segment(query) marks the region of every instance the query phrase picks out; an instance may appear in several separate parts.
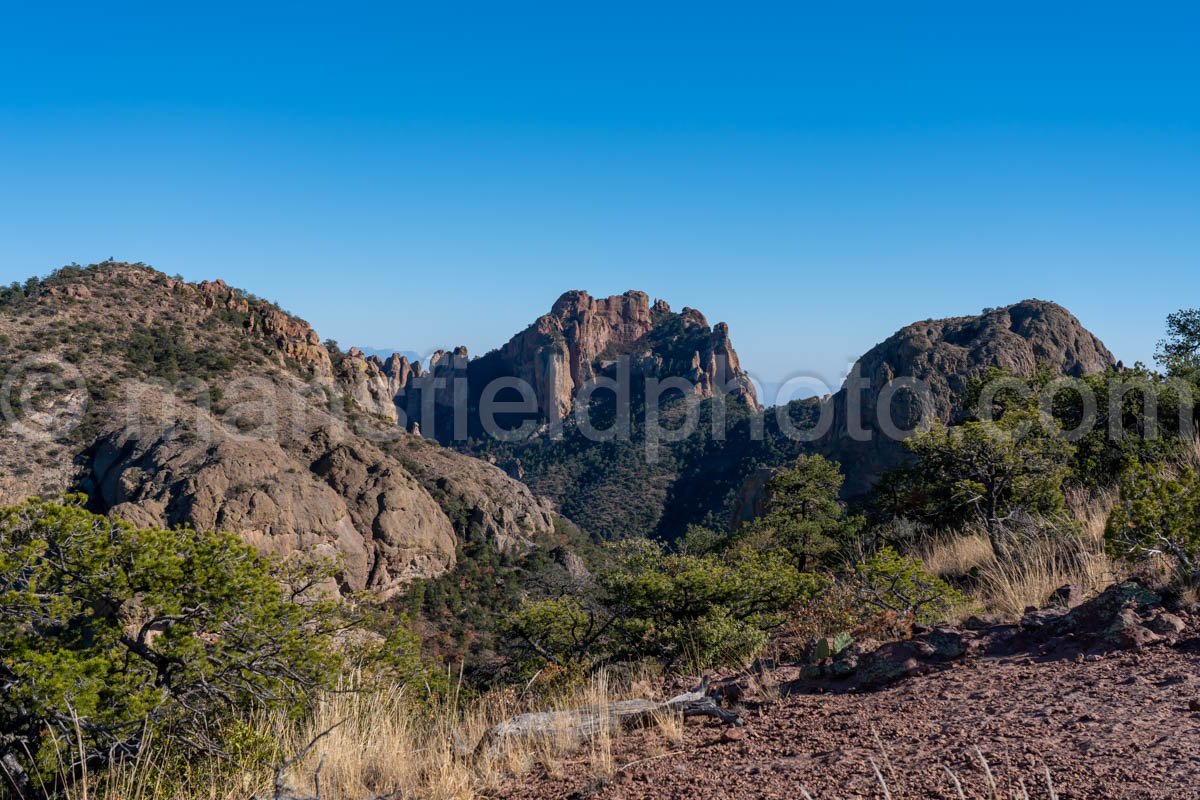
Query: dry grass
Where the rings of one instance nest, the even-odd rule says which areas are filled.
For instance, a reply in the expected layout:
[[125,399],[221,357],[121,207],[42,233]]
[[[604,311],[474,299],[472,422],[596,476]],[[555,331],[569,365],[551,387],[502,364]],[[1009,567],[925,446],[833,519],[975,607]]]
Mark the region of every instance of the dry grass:
[[1097,493],[1073,489],[1066,493],[1067,510],[1081,527],[1081,536],[1086,542],[1103,543],[1107,521],[1118,499],[1116,490],[1110,490]]
[[973,569],[981,567],[994,561],[994,556],[990,542],[985,534],[973,533],[959,536],[944,537],[925,544],[920,550],[919,555],[926,570],[942,578],[953,578],[969,574]]
[[984,532],[969,532],[936,540],[923,548],[919,554],[926,568],[935,575],[950,579],[971,576],[971,594],[987,611],[1011,618],[1019,617],[1028,606],[1044,606],[1052,593],[1064,584],[1076,584],[1087,594],[1097,592],[1117,579],[1118,570],[1104,548],[1104,527],[1116,499],[1111,493],[1087,494],[1081,492],[1068,495],[1068,510],[1078,529],[1041,527],[1018,533],[1010,546],[997,556]]
[[[383,690],[334,694],[325,699],[305,726],[291,731],[290,750],[297,751],[323,731],[334,728],[291,772],[290,779],[298,790],[313,790],[318,768],[325,797],[369,797],[395,791],[399,797],[444,800],[475,797],[500,785],[509,776],[522,774],[538,763],[555,775],[563,759],[579,753],[580,745],[565,730],[552,737],[508,743],[473,758],[471,751],[487,730],[500,721],[531,709],[533,704],[511,691],[495,691],[461,707],[454,700],[437,709],[414,705],[401,691]],[[587,683],[558,693],[537,703],[539,711],[601,705],[628,695],[628,688],[614,687],[604,672]],[[603,724],[598,734],[581,745],[591,773],[603,778],[613,773],[612,744],[614,733]]]
[[1077,584],[1087,595],[1096,592],[1115,581],[1115,573],[1113,565],[1102,545],[1102,541],[1056,537],[1042,537],[1012,547],[999,558],[994,557],[979,569],[977,597],[988,610],[1011,618],[1020,616],[1026,608],[1044,606],[1054,591],[1066,584]]
[[[252,726],[264,740],[279,743],[275,761],[302,754],[282,775],[289,795],[316,796],[319,782],[321,798],[367,798],[386,794],[399,799],[464,800],[489,794],[505,781],[540,764],[551,776],[562,772],[565,763],[585,763],[589,772],[599,779],[614,775],[613,741],[617,732],[602,724],[598,734],[581,743],[565,730],[549,737],[512,741],[474,755],[474,746],[494,724],[523,712],[583,708],[645,693],[645,679],[614,681],[604,672],[590,680],[536,698],[515,689],[498,690],[465,702],[455,696],[434,705],[410,696],[402,687],[359,688],[357,677],[347,678],[341,691],[328,693],[301,724],[277,715],[255,721]],[[249,797],[273,797],[275,772],[268,758],[253,759],[251,765],[179,775],[165,781],[161,767],[172,755],[151,745],[137,761],[75,783],[68,800],[91,800],[94,796],[129,800],[244,800]],[[660,741],[670,747],[683,738],[682,719],[672,714],[656,719]]]

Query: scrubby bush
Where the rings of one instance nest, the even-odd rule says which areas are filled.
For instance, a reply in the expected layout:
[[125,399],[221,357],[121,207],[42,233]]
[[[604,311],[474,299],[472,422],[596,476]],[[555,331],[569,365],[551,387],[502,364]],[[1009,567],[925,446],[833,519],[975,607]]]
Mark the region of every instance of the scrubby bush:
[[766,632],[786,622],[788,611],[802,599],[816,593],[825,582],[813,574],[800,572],[782,552],[762,552],[743,546],[726,553],[697,555],[668,551],[658,543],[635,539],[612,546],[618,551],[612,565],[597,575],[593,591],[529,602],[509,619],[509,637],[518,651],[541,662],[581,663],[589,668],[616,661],[655,658],[668,667],[685,664],[694,668],[744,660],[765,643]]
[[[298,603],[279,573],[234,535],[181,530],[142,529],[87,512],[75,498],[63,504],[35,500],[0,510],[0,732],[0,769],[18,795],[31,796],[77,775],[84,768],[135,754],[147,736],[169,737],[202,750],[220,751],[222,721],[257,708],[301,710],[309,693],[336,677],[340,659],[333,638],[346,624],[335,601],[313,598]],[[307,569],[289,574],[305,587],[328,576]]]
[[[1009,414],[1023,415],[1026,425],[1040,423],[1046,434],[1066,439],[1073,445],[1067,458],[1071,482],[1092,490],[1104,490],[1116,485],[1124,469],[1135,461],[1163,461],[1176,457],[1193,434],[1194,386],[1178,377],[1167,377],[1141,366],[1111,370],[1079,378],[1065,378],[1044,367],[1027,377],[996,368],[969,384],[964,399],[975,418],[1002,419]],[[983,398],[991,396],[991,408],[982,407]]]
[[912,467],[889,474],[878,489],[884,507],[894,515],[914,518],[944,528],[962,528],[977,524],[985,529],[998,556],[1009,539],[1006,522],[1021,514],[1052,515],[1062,512],[1065,502],[1063,486],[1069,473],[1068,462],[1073,451],[1070,443],[1046,431],[1037,418],[1023,410],[1013,410],[994,422],[971,421],[951,427],[938,424],[904,442],[917,459]]
[[1166,557],[1175,561],[1179,580],[1194,585],[1200,582],[1200,471],[1185,467],[1173,478],[1158,466],[1137,465],[1130,470],[1122,484],[1119,502],[1108,520],[1106,537],[1113,554],[1138,560]]
[[860,606],[866,613],[864,620],[871,615],[892,616],[901,621],[927,623],[940,621],[954,608],[964,606],[967,602],[966,597],[942,579],[929,573],[918,559],[901,555],[889,547],[884,547],[869,558],[857,565],[852,581]]
[[1193,377],[1200,371],[1200,309],[1184,309],[1167,316],[1167,337],[1160,341],[1156,353],[1156,360],[1165,367],[1172,376]]
[[4,308],[13,304],[25,297],[24,289],[20,283],[14,282],[7,286],[0,286],[0,308]]
[[126,351],[128,360],[132,367],[146,375],[175,381],[183,377],[209,377],[226,373],[233,367],[234,361],[230,354],[213,348],[204,348],[198,351],[192,348],[182,327],[176,325],[170,328],[160,327],[148,330],[135,330],[130,334]]

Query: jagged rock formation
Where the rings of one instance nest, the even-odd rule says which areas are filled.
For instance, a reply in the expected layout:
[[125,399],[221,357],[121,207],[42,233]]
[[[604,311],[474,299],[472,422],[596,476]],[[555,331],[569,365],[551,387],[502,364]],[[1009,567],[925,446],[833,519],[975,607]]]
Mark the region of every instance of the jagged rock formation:
[[[961,398],[970,381],[997,367],[1021,375],[1031,375],[1040,365],[1060,375],[1077,377],[1104,371],[1116,363],[1112,353],[1066,309],[1052,302],[1027,300],[979,315],[918,322],[903,328],[859,358],[842,389],[829,400],[833,416],[832,429],[819,448],[842,463],[847,475],[847,493],[866,491],[881,471],[901,464],[906,454],[900,441],[888,435],[881,420],[889,413],[896,430],[910,431],[923,419],[948,423],[962,415]],[[908,389],[894,392],[887,407],[880,407],[881,396],[897,379],[915,379],[927,390],[923,398]],[[859,412],[855,418],[852,393],[857,393]]]
[[[459,440],[468,432],[478,433],[478,421],[474,415],[486,386],[498,378],[517,378],[532,387],[541,419],[560,422],[569,416],[580,388],[601,375],[616,376],[621,360],[628,361],[630,377],[680,377],[691,383],[694,396],[706,399],[721,391],[752,407],[758,406],[755,391],[732,346],[725,322],[710,327],[702,312],[687,307],[675,314],[662,299],[651,304],[647,294],[636,291],[606,298],[592,298],[585,290],[563,293],[550,310],[500,348],[472,360],[464,347],[433,353],[427,371],[396,354],[385,361],[352,349],[338,369],[339,379],[345,381],[356,402],[382,416],[396,418],[387,407],[388,395],[404,420],[419,423],[428,436]],[[453,409],[456,390],[466,417],[456,421]]]
[[[283,555],[298,551],[332,554],[342,561],[341,588],[385,598],[403,589],[413,578],[438,576],[454,566],[462,538],[481,537],[499,552],[529,549],[534,539],[555,528],[550,505],[496,467],[408,434],[395,425],[399,413],[391,398],[421,369],[398,356],[383,362],[354,351],[335,361],[308,323],[218,281],[192,285],[139,265],[107,263],[86,269],[69,268],[40,283],[30,295],[0,309],[0,369],[6,371],[33,352],[50,367],[30,366],[29,373],[48,372],[62,388],[47,393],[46,406],[0,427],[0,505],[36,494],[51,496],[77,487],[85,491],[94,507],[146,525],[187,525],[236,531],[262,551]],[[19,397],[20,380],[11,389]]]
[[319,336],[307,323],[284,312],[266,301],[249,299],[242,293],[227,286],[222,279],[210,282],[204,281],[194,286],[182,281],[170,280],[167,285],[169,289],[187,294],[194,293],[199,295],[205,308],[211,310],[220,309],[244,316],[243,326],[248,333],[258,333],[272,340],[285,357],[307,365],[319,376],[328,377],[332,371],[328,352],[321,344]]
[[338,364],[336,370],[336,378],[340,387],[359,408],[394,422],[399,422],[397,402],[410,382],[421,377],[420,363],[411,364],[406,357],[394,354],[385,361],[375,356],[365,356],[358,348],[351,348]]
[[703,314],[690,307],[675,315],[664,300],[658,300],[651,306],[647,294],[635,290],[606,298],[592,298],[585,290],[563,293],[550,310],[496,352],[487,355],[473,373],[483,377],[505,374],[521,378],[534,387],[541,411],[551,419],[564,419],[573,406],[575,393],[589,381],[614,368],[619,357],[629,357],[632,375],[681,377],[692,383],[697,397],[710,397],[721,388],[746,404],[757,405],[756,394],[731,345],[727,324],[719,323],[711,329]]

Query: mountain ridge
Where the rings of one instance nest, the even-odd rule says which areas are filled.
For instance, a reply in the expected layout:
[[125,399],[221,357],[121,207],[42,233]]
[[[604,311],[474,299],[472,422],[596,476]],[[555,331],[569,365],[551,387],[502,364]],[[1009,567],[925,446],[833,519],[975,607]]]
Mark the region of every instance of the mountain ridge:
[[[497,550],[518,552],[554,527],[555,510],[583,519],[586,532],[601,539],[635,535],[677,536],[688,524],[722,525],[753,510],[765,475],[803,453],[820,452],[842,463],[849,495],[866,491],[880,472],[904,462],[902,443],[879,434],[879,391],[896,377],[925,381],[934,418],[948,422],[961,412],[958,399],[969,380],[993,366],[1026,374],[1042,364],[1062,374],[1084,374],[1112,367],[1113,354],[1064,307],[1046,301],[1026,300],[981,314],[915,322],[888,336],[856,361],[856,374],[868,382],[857,422],[873,437],[861,443],[851,437],[847,385],[823,401],[812,399],[761,410],[723,322],[711,327],[702,312],[687,307],[678,312],[638,290],[599,299],[579,289],[563,293],[549,311],[485,356],[470,360],[465,348],[437,352],[426,366],[397,353],[385,358],[326,345],[306,321],[218,280],[190,284],[141,265],[110,263],[60,271],[0,308],[1,358],[11,364],[27,351],[53,356],[88,376],[96,396],[72,443],[46,458],[37,446],[13,445],[0,460],[0,499],[65,490],[88,480],[89,495],[105,510],[160,509],[153,519],[165,524],[242,525],[261,540],[264,508],[274,508],[293,525],[278,534],[302,543],[331,545],[358,565],[345,586],[396,592],[409,575],[428,577],[454,568],[456,544],[469,535],[486,537]],[[500,377],[525,379],[536,395],[540,418],[569,415],[580,386],[613,374],[622,358],[636,377],[688,379],[699,405],[699,428],[681,441],[665,443],[661,463],[648,464],[638,423],[629,442],[591,442],[570,424],[562,442],[542,432],[526,443],[483,440],[476,418],[463,426],[445,414],[425,426],[423,400],[443,409],[452,403],[455,377],[468,379],[470,412],[477,413],[481,381]],[[167,439],[128,437],[119,425],[94,413],[115,406],[117,380],[176,380],[185,375],[223,380],[265,376],[285,396],[303,401],[312,418],[280,453],[250,452],[234,442],[216,450],[240,455],[223,468],[205,470],[203,459],[189,463],[186,444]],[[197,487],[155,478],[169,463],[185,464],[223,485],[242,471],[237,458],[285,464],[258,476],[274,489],[230,500],[210,485],[207,501],[197,503]],[[311,438],[330,435],[354,446],[338,450],[342,470],[392,473],[391,502],[317,465],[336,448],[314,448]],[[311,490],[287,478],[289,468],[314,476],[339,498],[320,492],[335,509],[310,519],[292,507]],[[730,436],[718,440],[706,433],[717,411],[711,400],[726,385],[735,400],[726,422]],[[900,430],[915,426],[923,410],[911,394],[893,396],[891,419]],[[228,424],[235,398],[213,396],[192,424]],[[788,438],[782,420],[805,429],[826,414],[833,415],[829,433],[809,443]],[[87,459],[100,441],[119,442],[121,473]],[[446,385],[426,384],[431,394],[408,391],[416,381],[442,377]],[[368,555],[360,559],[344,533],[354,529]],[[382,571],[376,559],[386,549],[397,563]],[[681,418],[676,397],[663,410],[667,418]],[[440,447],[429,440],[437,437],[456,447]],[[388,504],[404,507],[397,518]]]
[[236,531],[264,552],[314,551],[338,556],[344,566],[338,581],[345,592],[370,591],[381,599],[396,593],[417,577],[433,577],[454,568],[462,541],[487,535],[496,550],[521,550],[554,531],[555,516],[551,507],[496,467],[450,450],[400,431],[347,397],[330,352],[307,322],[271,304],[216,280],[190,284],[139,264],[107,262],[86,268],[70,267],[29,283],[0,306],[0,364],[16,383],[8,387],[16,398],[27,385],[36,404],[5,421],[0,466],[0,502],[83,489],[94,509],[137,519],[140,524],[187,525]]

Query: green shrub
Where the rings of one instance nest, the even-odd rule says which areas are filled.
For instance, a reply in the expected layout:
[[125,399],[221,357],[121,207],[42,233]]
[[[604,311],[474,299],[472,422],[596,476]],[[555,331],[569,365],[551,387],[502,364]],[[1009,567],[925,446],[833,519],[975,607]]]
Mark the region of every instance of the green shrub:
[[1118,556],[1141,560],[1165,556],[1175,560],[1179,579],[1188,585],[1200,582],[1200,471],[1189,468],[1182,469],[1177,477],[1169,477],[1160,466],[1138,465],[1129,471],[1121,486],[1120,499],[1109,518],[1106,529],[1107,542],[1111,552]]
[[1057,515],[1065,505],[1063,486],[1069,474],[1068,462],[1074,451],[1070,443],[1045,429],[1032,411],[1010,410],[994,423],[971,421],[950,428],[936,423],[931,429],[906,440],[905,445],[918,459],[914,466],[888,474],[876,490],[886,509],[895,515],[913,518],[944,528],[960,528],[976,522],[986,530],[997,554],[1001,554],[1008,541],[1007,521],[1022,514]]
[[147,330],[135,330],[130,335],[126,350],[128,361],[134,369],[146,375],[174,381],[184,377],[195,377],[204,378],[227,373],[235,365],[231,354],[215,348],[207,348],[197,351],[192,349],[181,325],[170,327],[158,327]]
[[725,554],[694,555],[668,552],[662,545],[644,540],[632,540],[612,546],[615,553],[612,565],[598,574],[593,591],[530,602],[509,618],[508,633],[517,650],[540,661],[593,666],[608,662],[655,658],[669,668],[683,664],[695,668],[744,661],[765,643],[766,632],[785,623],[789,611],[802,599],[816,594],[825,582],[817,576],[800,572],[782,551],[763,552],[744,546]]
[[867,623],[871,615],[892,615],[902,621],[928,623],[941,621],[948,612],[969,602],[964,595],[941,579],[927,572],[918,559],[900,555],[890,547],[885,547],[857,566],[852,580]]
[[[317,599],[297,603],[268,563],[234,535],[179,530],[141,529],[89,513],[72,500],[66,504],[35,500],[0,510],[0,680],[6,688],[0,700],[0,764],[17,794],[35,794],[35,787],[75,774],[84,761],[90,766],[134,754],[147,735],[170,736],[204,750],[219,751],[221,743],[212,738],[222,721],[264,706],[300,711],[311,692],[336,677],[340,661],[332,636],[345,625],[336,603]],[[306,570],[291,575],[308,583],[325,575]]]
[[1167,337],[1160,341],[1156,353],[1156,360],[1167,368],[1171,375],[1185,377],[1194,377],[1200,370],[1200,309],[1184,309],[1167,316]]
[[791,467],[778,471],[766,485],[766,514],[741,530],[738,538],[750,546],[760,549],[776,549],[787,553],[799,571],[816,568],[833,568],[845,563],[859,541],[863,527],[863,518],[848,515],[838,496],[844,479],[839,465],[819,455],[799,457]]

